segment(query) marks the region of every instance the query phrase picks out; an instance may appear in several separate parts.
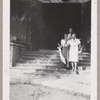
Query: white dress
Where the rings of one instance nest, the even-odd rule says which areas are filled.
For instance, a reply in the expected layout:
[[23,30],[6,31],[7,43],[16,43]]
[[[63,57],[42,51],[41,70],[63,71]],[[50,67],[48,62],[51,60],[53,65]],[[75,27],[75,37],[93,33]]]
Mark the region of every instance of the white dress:
[[64,48],[65,42],[65,40],[63,38],[61,41],[61,44]]
[[[66,64],[65,58],[64,58],[61,47],[58,47],[58,49],[60,56],[61,61],[65,64]],[[63,38],[61,41],[61,45],[63,48],[65,44],[65,40]]]
[[70,46],[69,53],[69,62],[78,62],[78,47],[80,43],[80,40],[79,39],[75,39],[75,40],[72,39],[67,42]]

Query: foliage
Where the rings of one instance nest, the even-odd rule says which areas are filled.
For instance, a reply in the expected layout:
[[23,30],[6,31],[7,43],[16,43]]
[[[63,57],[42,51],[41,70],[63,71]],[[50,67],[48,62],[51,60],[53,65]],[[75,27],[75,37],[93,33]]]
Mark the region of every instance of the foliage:
[[29,22],[31,19],[33,15],[34,17],[35,13],[31,13],[36,9],[37,3],[37,1],[35,0],[11,0],[11,16],[12,20],[14,20],[16,22]]

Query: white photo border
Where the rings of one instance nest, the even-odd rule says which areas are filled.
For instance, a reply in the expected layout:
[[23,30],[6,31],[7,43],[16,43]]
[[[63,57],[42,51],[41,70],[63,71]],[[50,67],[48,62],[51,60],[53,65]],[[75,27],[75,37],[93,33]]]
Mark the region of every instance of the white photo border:
[[90,0],[92,1],[91,4],[91,100],[97,100],[97,0]]
[[[10,0],[3,0],[3,34],[2,32],[3,36],[2,34],[3,38],[2,36],[3,42],[3,79],[2,77],[3,83],[3,100],[10,100],[10,83],[9,85],[10,81]],[[97,100],[97,0],[91,0],[91,100]]]

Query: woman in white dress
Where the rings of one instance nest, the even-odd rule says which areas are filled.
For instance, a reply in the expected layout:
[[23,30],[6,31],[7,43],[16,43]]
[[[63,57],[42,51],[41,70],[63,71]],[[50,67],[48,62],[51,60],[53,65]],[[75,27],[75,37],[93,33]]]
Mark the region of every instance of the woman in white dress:
[[65,64],[66,64],[66,67],[68,67],[68,48],[66,42],[67,44],[67,36],[68,35],[64,34],[64,39],[61,39],[60,44],[58,44],[58,48],[60,56],[61,61]]
[[58,48],[60,55],[61,60],[65,65],[66,63],[66,67],[69,68],[69,59],[68,61],[69,57],[69,47],[67,43],[67,41],[71,39],[73,32],[72,27],[71,29],[70,27],[69,32],[68,34],[64,34],[64,39],[62,39],[60,44],[57,45],[61,48]]
[[64,36],[64,39],[61,40],[60,44],[58,44],[58,49],[60,54],[60,58],[63,63],[66,64],[66,57],[65,53],[66,55],[66,50],[64,49],[66,49],[65,45],[66,41],[66,33]]
[[77,74],[79,74],[78,69],[77,62],[78,64],[78,51],[80,44],[81,43],[79,39],[77,39],[75,33],[74,35],[73,33],[72,38],[71,40],[67,40],[69,41],[67,42],[70,47],[69,52],[69,62],[71,62],[72,67],[73,71],[75,69]]

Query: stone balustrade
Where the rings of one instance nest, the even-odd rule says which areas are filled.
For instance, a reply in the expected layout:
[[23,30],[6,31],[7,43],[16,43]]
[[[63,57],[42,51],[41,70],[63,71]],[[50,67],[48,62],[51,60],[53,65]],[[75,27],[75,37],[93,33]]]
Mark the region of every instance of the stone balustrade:
[[10,63],[11,67],[14,67],[15,66],[17,61],[21,55],[21,52],[26,50],[27,48],[27,46],[16,43],[10,42]]

